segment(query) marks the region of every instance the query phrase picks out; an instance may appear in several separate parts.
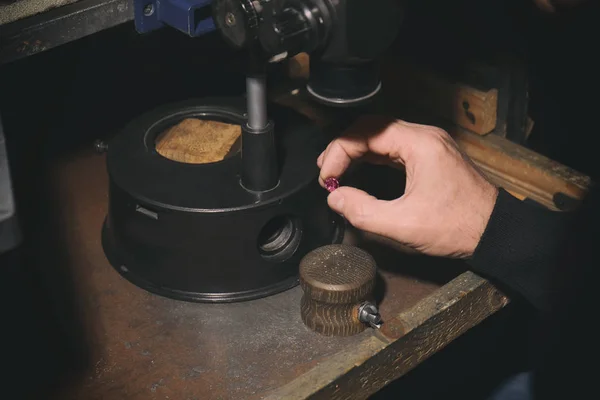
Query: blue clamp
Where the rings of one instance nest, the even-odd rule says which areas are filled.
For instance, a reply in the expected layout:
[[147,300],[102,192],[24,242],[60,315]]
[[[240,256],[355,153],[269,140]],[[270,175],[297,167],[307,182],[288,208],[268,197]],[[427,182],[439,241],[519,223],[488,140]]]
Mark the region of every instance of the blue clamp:
[[134,0],[135,25],[136,29],[139,33],[146,33],[167,26],[172,27],[192,37],[200,36],[211,32],[216,29],[212,18],[211,7],[212,0]]

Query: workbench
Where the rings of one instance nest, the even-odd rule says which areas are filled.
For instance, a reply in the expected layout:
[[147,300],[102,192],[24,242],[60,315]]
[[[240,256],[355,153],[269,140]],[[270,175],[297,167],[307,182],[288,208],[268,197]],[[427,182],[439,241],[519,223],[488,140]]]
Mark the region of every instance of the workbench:
[[[244,303],[215,305],[186,303],[152,295],[124,280],[107,262],[101,247],[99,232],[106,213],[107,183],[103,157],[88,152],[65,162],[57,169],[64,245],[68,250],[68,264],[78,293],[77,300],[88,332],[91,366],[81,381],[60,398],[67,399],[125,398],[130,399],[255,399],[267,398],[278,399],[305,398],[320,391],[319,398],[362,398],[413,367],[460,334],[506,304],[506,298],[488,283],[470,272],[453,279],[461,267],[446,261],[373,252],[382,272],[381,311],[387,322],[381,332],[370,331],[351,338],[328,338],[312,332],[302,324],[299,311],[301,292],[300,287],[268,298]],[[357,235],[347,235],[347,242],[358,240]]]
[[15,0],[3,5],[0,1],[0,65],[30,56],[68,43],[133,20],[133,3],[128,0]]
[[[153,295],[124,280],[107,262],[101,246],[100,231],[107,211],[108,189],[104,156],[93,153],[90,148],[62,157],[52,168],[48,185],[53,193],[51,223],[45,230],[54,234],[53,253],[59,255],[60,268],[72,285],[73,312],[81,322],[77,337],[82,360],[80,367],[56,397],[62,399],[274,399],[364,399],[415,368],[469,330],[506,306],[510,299],[490,282],[471,272],[459,261],[426,257],[404,252],[393,243],[349,228],[344,242],[364,247],[374,256],[380,271],[377,294],[384,323],[381,330],[368,330],[356,336],[346,338],[324,337],[303,326],[299,313],[301,292],[299,287],[267,298],[244,303],[222,304],[185,303]],[[495,134],[478,134],[455,125],[445,125],[440,121],[416,117],[414,121],[443,125],[462,148],[493,181],[522,199],[533,201],[555,210],[568,210],[584,195],[590,182],[587,177]],[[273,96],[280,103],[295,108],[326,130],[336,129],[335,114],[308,101],[305,93],[298,87],[285,87]],[[15,47],[23,37],[0,45],[0,60],[7,54],[33,54],[44,49],[46,44],[35,42],[35,35]],[[129,2],[101,1],[97,7],[116,7],[118,17],[105,26],[131,19]],[[392,96],[383,100],[384,112],[403,118],[408,116],[397,111]],[[60,7],[57,12],[89,6],[93,0],[82,0],[76,3]],[[370,178],[358,175],[354,178],[365,185]],[[45,22],[35,26],[46,29],[49,25]]]
[[[52,173],[56,196],[55,203],[60,205],[54,226],[64,257],[62,263],[73,281],[75,303],[82,320],[87,363],[59,395],[60,399],[306,399],[364,399],[416,367],[458,337],[507,305],[510,300],[491,283],[467,270],[462,262],[403,253],[386,241],[349,228],[345,241],[365,248],[375,257],[381,274],[377,290],[384,324],[380,331],[370,330],[349,338],[325,337],[311,331],[302,324],[299,311],[301,292],[299,287],[271,297],[244,303],[222,304],[201,304],[180,302],[150,294],[124,280],[107,262],[101,247],[100,229],[107,210],[107,180],[103,156],[85,150],[66,157],[57,164]],[[587,178],[498,136],[481,136],[456,128],[452,133],[459,143],[489,174],[496,183],[508,187],[516,194],[556,208],[552,200],[559,191],[571,198],[581,197],[586,190]],[[305,101],[302,90],[293,90],[287,95],[279,94],[279,102],[296,108],[325,127],[336,121],[327,121],[327,111]],[[355,179],[363,183],[369,179],[359,175]]]

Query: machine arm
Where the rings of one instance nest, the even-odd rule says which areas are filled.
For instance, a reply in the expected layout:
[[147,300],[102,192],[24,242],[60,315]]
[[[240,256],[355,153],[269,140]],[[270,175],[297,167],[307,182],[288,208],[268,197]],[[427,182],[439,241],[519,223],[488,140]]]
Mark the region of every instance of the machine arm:
[[171,26],[193,37],[218,30],[232,47],[247,50],[256,64],[280,61],[302,52],[311,53],[311,72],[307,90],[316,99],[331,106],[352,106],[368,101],[378,93],[381,87],[377,61],[397,37],[402,15],[398,0],[186,0],[135,0],[135,21],[137,30],[142,33],[151,31],[164,26]]

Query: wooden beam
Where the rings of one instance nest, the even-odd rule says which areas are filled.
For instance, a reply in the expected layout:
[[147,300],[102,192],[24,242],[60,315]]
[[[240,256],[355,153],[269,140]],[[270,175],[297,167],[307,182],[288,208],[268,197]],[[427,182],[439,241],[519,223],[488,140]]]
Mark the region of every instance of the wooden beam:
[[561,193],[575,199],[580,199],[584,196],[591,184],[589,177],[570,168],[504,138],[494,135],[482,137],[459,128],[448,130],[461,148],[480,168],[495,183],[519,195],[532,199],[551,209],[557,209],[554,199],[555,194]]
[[384,323],[384,327],[377,336],[366,337],[359,345],[338,353],[317,365],[308,372],[288,384],[269,393],[265,400],[286,399],[292,400],[309,399],[345,400],[352,399],[365,399],[396,379],[404,375],[458,337],[494,313],[508,304],[508,299],[488,281],[470,272],[465,272],[414,306]]
[[431,72],[409,64],[399,64],[383,63],[382,78],[388,93],[392,93],[396,104],[403,107],[416,107],[427,113],[446,119],[463,128],[480,135],[491,133],[497,126],[498,89],[481,90],[460,82],[453,82]]

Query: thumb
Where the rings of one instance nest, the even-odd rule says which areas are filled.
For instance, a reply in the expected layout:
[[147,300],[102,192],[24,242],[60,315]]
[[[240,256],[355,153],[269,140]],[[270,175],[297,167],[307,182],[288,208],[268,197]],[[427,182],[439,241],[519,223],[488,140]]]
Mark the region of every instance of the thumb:
[[354,227],[369,232],[381,234],[385,234],[388,208],[389,202],[378,199],[361,190],[349,187],[340,187],[331,193],[328,197],[328,203],[331,209],[345,217]]

